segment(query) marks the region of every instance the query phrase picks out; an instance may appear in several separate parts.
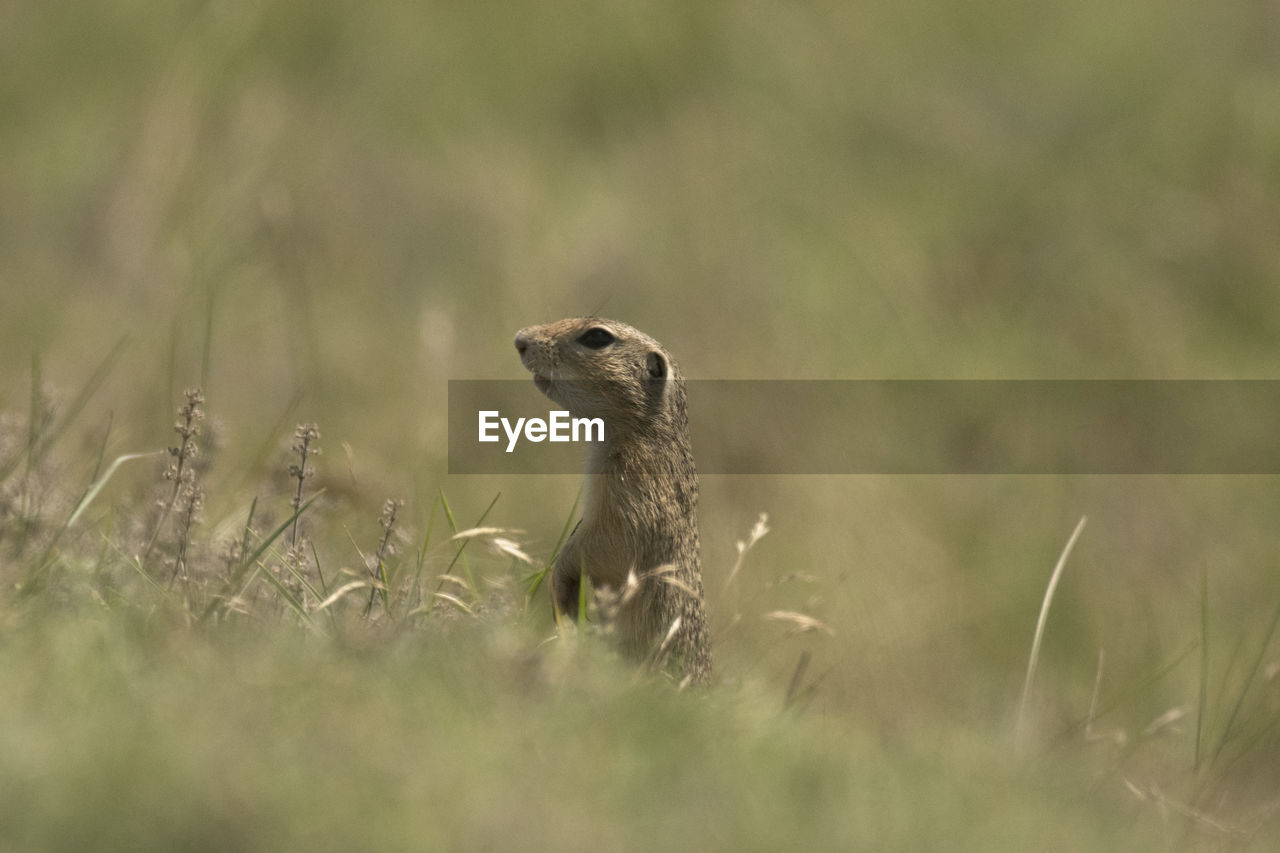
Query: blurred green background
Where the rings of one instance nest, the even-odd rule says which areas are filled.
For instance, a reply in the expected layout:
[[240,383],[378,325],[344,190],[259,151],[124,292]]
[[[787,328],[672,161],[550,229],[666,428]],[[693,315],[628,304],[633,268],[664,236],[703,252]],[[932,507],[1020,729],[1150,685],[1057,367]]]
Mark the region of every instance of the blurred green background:
[[[526,548],[545,559],[576,497],[577,477],[447,477],[446,380],[523,377],[510,337],[521,326],[592,312],[627,321],[666,343],[690,378],[1275,378],[1280,322],[1280,10],[1275,2],[902,2],[355,3],[351,1],[0,3],[0,408],[21,421],[28,409],[33,355],[56,400],[67,400],[122,337],[127,346],[65,442],[59,491],[74,500],[92,478],[94,455],[105,440],[107,457],[166,446],[183,387],[203,387],[218,439],[207,503],[209,535],[240,522],[260,480],[276,477],[294,422],[317,421],[325,437],[320,480],[330,491],[331,548],[372,533],[381,499],[395,494],[420,535],[438,488],[470,519],[501,493],[488,522],[526,530]],[[1280,697],[1268,627],[1280,596],[1276,530],[1280,485],[1271,477],[706,477],[702,489],[703,556],[719,670],[728,685],[758,683],[782,696],[802,651],[811,653],[809,714],[822,726],[951,750],[971,730],[983,743],[1012,723],[1044,584],[1076,520],[1090,517],[1051,611],[1033,703],[1039,741],[1098,759],[1086,773],[1120,809],[1149,816],[1171,808],[1137,794],[1157,786],[1236,833],[1194,828],[1179,843],[1248,843],[1259,826],[1273,837]],[[735,588],[722,592],[736,549],[762,511],[772,530],[749,554]],[[765,612],[803,610],[835,632],[789,637]],[[1237,735],[1216,767],[1193,771],[1199,707],[1203,740]],[[103,506],[123,506],[152,473],[137,468],[103,493]],[[1100,745],[1082,732],[1094,697],[1106,733]]]

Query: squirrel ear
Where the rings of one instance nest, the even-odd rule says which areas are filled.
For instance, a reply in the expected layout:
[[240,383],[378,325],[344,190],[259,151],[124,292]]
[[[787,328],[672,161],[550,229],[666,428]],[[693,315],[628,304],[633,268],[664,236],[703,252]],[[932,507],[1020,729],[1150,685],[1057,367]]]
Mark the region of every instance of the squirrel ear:
[[661,353],[654,351],[650,351],[646,357],[646,365],[648,376],[652,379],[658,380],[666,378],[668,369],[666,360]]

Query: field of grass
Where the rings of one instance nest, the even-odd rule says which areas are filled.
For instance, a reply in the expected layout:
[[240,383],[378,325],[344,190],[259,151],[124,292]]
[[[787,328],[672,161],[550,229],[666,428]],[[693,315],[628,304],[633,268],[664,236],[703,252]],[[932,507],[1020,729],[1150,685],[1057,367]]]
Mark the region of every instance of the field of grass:
[[[1280,16],[1273,4],[1074,0],[1051,8],[1006,2],[723,3],[357,4],[341,1],[0,3],[0,849],[1275,849],[1280,842],[1280,484],[1274,476],[704,476],[700,526],[718,680],[708,691],[685,691],[614,661],[597,636],[557,637],[544,593],[525,594],[573,514],[579,477],[448,475],[447,380],[525,377],[510,341],[518,327],[591,311],[632,323],[670,346],[687,376],[710,379],[1275,379],[1280,300]],[[1089,519],[1063,566],[1026,691],[1027,662],[1048,579],[1081,517]],[[734,564],[762,512],[769,530]],[[451,539],[480,524],[508,532]]]

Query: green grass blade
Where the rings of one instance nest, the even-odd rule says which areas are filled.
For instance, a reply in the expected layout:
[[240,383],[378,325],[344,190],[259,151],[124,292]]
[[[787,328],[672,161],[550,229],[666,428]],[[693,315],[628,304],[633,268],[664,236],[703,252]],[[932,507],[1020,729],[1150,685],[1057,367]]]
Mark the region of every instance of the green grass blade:
[[1200,662],[1198,708],[1194,750],[1193,770],[1198,771],[1201,763],[1205,718],[1207,707],[1209,656],[1209,618],[1208,595],[1208,567],[1202,563],[1200,575],[1200,607],[1201,649]]
[[543,568],[525,578],[526,589],[525,608],[527,609],[553,567],[560,551],[570,534],[571,529],[577,529],[574,524],[582,492],[581,487],[575,498],[568,515],[546,563]]
[[317,573],[320,583],[320,589],[323,594],[320,598],[327,598],[329,593],[326,581],[323,574],[319,554],[315,546],[314,542],[309,542],[310,548],[316,568]]
[[98,364],[59,418],[46,431],[39,423],[39,385],[41,381],[41,369],[38,355],[33,356],[32,383],[32,417],[27,444],[20,452],[0,466],[0,482],[4,481],[22,461],[32,464],[55,444],[78,417],[88,402],[101,386],[128,344],[128,336],[121,337],[104,358]]
[[584,571],[580,577],[578,603],[577,624],[580,629],[586,628],[587,620],[587,604],[590,597],[590,578]]
[[201,378],[200,387],[209,393],[211,388],[213,340],[214,336],[214,321],[218,291],[217,286],[211,283],[206,286],[206,292],[201,362]]
[[267,583],[273,587],[285,602],[303,621],[306,626],[318,633],[323,634],[307,612],[304,606],[271,571],[263,570],[258,573]]
[[[1115,710],[1146,691],[1180,666],[1199,646],[1199,640],[1192,640],[1149,675],[1117,692],[1105,702],[1099,704],[1095,711],[1094,719],[1098,719]],[[1063,728],[1058,734],[1058,740],[1064,740],[1076,734],[1087,725],[1089,718],[1085,717]]]
[[1213,755],[1212,760],[1216,761],[1231,736],[1240,712],[1258,674],[1262,670],[1264,661],[1273,636],[1280,621],[1280,605],[1278,605],[1268,628],[1259,646],[1257,655],[1252,666],[1247,675],[1221,733]]
[[63,527],[70,527],[74,524],[124,463],[134,460],[156,456],[164,455],[166,451],[151,451],[138,453],[126,454],[117,457],[98,480],[92,484],[79,501]]
[[[463,553],[470,539],[462,539],[454,555],[443,574],[447,575],[451,573],[454,566],[462,559],[464,574],[470,591],[473,597],[478,597],[478,589],[470,570],[469,563],[465,558]],[[456,534],[458,530],[452,511],[442,490],[439,494],[452,534]],[[499,491],[472,527],[482,526],[484,521],[501,496]],[[443,584],[443,579],[438,584],[435,591],[439,592]]]
[[319,590],[313,584],[299,569],[291,560],[285,559],[281,561],[287,572],[298,581],[306,593],[312,596],[317,601],[322,601],[326,596]]
[[421,579],[426,561],[426,557],[430,542],[437,510],[440,504],[440,494],[432,503],[424,536],[422,543],[418,551],[415,571],[415,575],[413,588],[417,597],[413,605],[415,609],[421,602]]
[[[55,532],[36,564],[38,568],[28,576],[28,581],[44,572],[51,564],[58,545],[66,531],[71,527],[123,462],[163,452],[155,452],[125,455],[116,459],[105,474],[99,480],[98,475],[100,471],[109,433],[109,428],[102,441],[91,478],[92,484],[81,497],[70,515]],[[23,588],[31,588],[25,584]]]
[[[246,579],[261,557],[301,514],[325,492],[321,488],[302,504],[264,540],[259,545],[252,555],[245,559],[234,577],[225,584],[222,596],[214,596],[196,621],[203,622],[215,611],[223,600],[233,599],[242,593],[252,578]],[[256,498],[252,506],[256,507]]]
[[[29,471],[37,456],[36,450],[41,436],[43,426],[41,422],[43,418],[41,402],[41,390],[43,385],[41,361],[38,348],[32,354],[30,400],[29,404],[28,435],[26,446],[26,463]],[[0,481],[5,478],[0,475]]]
[[252,533],[252,524],[256,511],[258,498],[256,495],[252,501],[247,515],[241,538],[239,556],[239,565],[242,569],[246,562],[246,557],[249,552],[249,544]]

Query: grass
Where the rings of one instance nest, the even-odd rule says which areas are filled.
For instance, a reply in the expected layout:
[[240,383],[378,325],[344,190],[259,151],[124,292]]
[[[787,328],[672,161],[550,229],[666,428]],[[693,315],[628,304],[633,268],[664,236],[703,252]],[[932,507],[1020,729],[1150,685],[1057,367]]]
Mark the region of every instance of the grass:
[[[1273,18],[1259,5],[1081,1],[1032,14],[1012,3],[713,4],[551,2],[528,8],[377,7],[291,0],[251,4],[117,2],[75,7],[17,1],[0,18],[0,545],[0,848],[553,848],[1270,849],[1280,840],[1275,541],[1280,495],[1273,477],[704,477],[700,523],[718,683],[691,693],[616,663],[589,630],[557,634],[541,579],[576,517],[577,477],[458,477],[447,474],[445,380],[524,376],[509,343],[515,328],[585,311],[617,316],[665,341],[694,378],[1274,378],[1280,122]],[[1084,514],[1090,519],[1036,624],[1063,533]],[[204,420],[176,415],[201,388]]]
[[[1251,790],[1275,735],[1269,693],[1256,691],[1276,623],[1262,636],[1251,665],[1235,674],[1238,647],[1218,681],[1218,724],[1208,728],[1208,584],[1202,586],[1201,677],[1194,757],[1162,741],[1185,713],[1172,708],[1137,733],[1105,729],[1118,711],[1098,704],[1102,660],[1083,732],[1052,739],[1031,692],[1051,601],[1082,523],[1059,556],[1036,629],[1014,731],[993,720],[976,724],[919,704],[892,728],[854,707],[832,716],[825,673],[810,675],[814,649],[803,647],[785,683],[731,654],[740,626],[753,623],[740,588],[770,527],[761,516],[738,547],[720,594],[736,603],[716,688],[686,691],[614,659],[585,620],[559,638],[540,599],[528,596],[546,570],[525,575],[530,559],[507,529],[483,525],[498,503],[496,495],[464,531],[443,492],[436,498],[453,536],[433,544],[430,525],[417,553],[402,555],[398,499],[385,501],[371,549],[348,542],[363,568],[324,572],[336,560],[323,529],[356,508],[322,508],[323,492],[309,493],[321,433],[314,424],[298,426],[288,458],[286,487],[251,499],[220,549],[206,537],[201,505],[181,511],[180,496],[210,477],[218,462],[201,449],[204,396],[189,390],[173,431],[180,437],[152,488],[99,503],[114,473],[141,454],[119,456],[77,500],[67,522],[30,513],[2,542],[14,591],[0,611],[4,673],[1,838],[18,849],[221,846],[249,849],[474,847],[589,848],[655,843],[676,848],[805,846],[989,849],[1061,844],[1096,849],[1262,843],[1274,829],[1275,798]],[[760,613],[758,625],[783,624],[787,635],[835,641],[836,631],[808,613],[781,609]],[[45,475],[38,464],[6,480],[7,511],[27,506]],[[463,553],[472,541],[490,544],[493,556],[471,560]],[[48,444],[38,434],[23,453]]]
[[[143,843],[173,848],[219,846],[255,849],[497,847],[592,849],[633,845],[643,837],[671,848],[817,846],[980,846],[1003,839],[1011,845],[1051,839],[1070,829],[1083,845],[1160,833],[1153,817],[1135,833],[1115,801],[1062,799],[1076,771],[1045,776],[1013,765],[957,732],[932,734],[948,747],[945,761],[912,741],[882,743],[861,733],[825,734],[778,715],[773,701],[738,689],[703,698],[640,682],[582,648],[531,655],[522,631],[457,629],[423,638],[367,637],[343,646],[320,645],[282,630],[225,631],[212,638],[136,616],[66,622],[50,616],[0,653],[11,676],[3,709],[5,842],[20,849],[123,848]],[[1019,788],[1029,782],[1044,788],[1029,796]]]
[[1028,701],[1033,683],[1048,615],[1056,589],[1069,556],[1086,523],[1086,518],[1082,517],[1068,539],[1050,577],[1037,620],[1021,696],[1015,728],[1015,739],[1022,740]]

